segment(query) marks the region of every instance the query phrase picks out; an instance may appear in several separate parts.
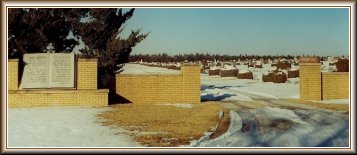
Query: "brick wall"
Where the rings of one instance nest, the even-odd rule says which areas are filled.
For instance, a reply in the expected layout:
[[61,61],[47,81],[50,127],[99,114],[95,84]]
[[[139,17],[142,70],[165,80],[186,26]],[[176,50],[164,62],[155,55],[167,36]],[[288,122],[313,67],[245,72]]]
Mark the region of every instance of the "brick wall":
[[77,89],[44,89],[22,90],[18,90],[18,61],[10,59],[8,62],[8,104],[10,108],[34,107],[55,106],[95,106],[95,107],[108,105],[108,89],[97,89],[97,59],[79,59],[77,63],[77,71],[76,73]]
[[8,102],[9,108],[13,108],[36,107],[59,106],[91,106],[96,107],[107,106],[108,94],[108,89],[96,90],[56,90],[50,89],[52,90],[25,90],[9,91],[8,98]]
[[315,100],[338,99],[347,99],[349,96],[349,72],[325,72],[321,73],[321,63],[300,63],[300,98],[307,100]]
[[183,81],[183,102],[189,103],[191,102],[196,103],[200,103],[200,66],[187,64],[184,64],[180,67],[183,69],[181,69]]
[[97,59],[78,59],[77,70],[77,88],[78,90],[83,89],[97,89]]
[[9,59],[8,64],[8,80],[7,78],[8,84],[8,90],[17,90],[18,88],[18,68],[19,64],[18,59]]
[[200,103],[200,65],[190,65],[186,64],[181,66],[181,75],[139,75],[117,74],[116,77],[116,89],[117,93],[126,99],[134,103]]
[[349,96],[349,76],[348,72],[325,72],[327,73],[322,73],[322,84],[323,82],[322,89],[323,90],[322,93],[323,99],[347,99]]
[[300,93],[300,97],[301,99],[312,100],[321,100],[321,70],[320,72],[321,64],[319,63],[301,63],[299,64],[300,68]]

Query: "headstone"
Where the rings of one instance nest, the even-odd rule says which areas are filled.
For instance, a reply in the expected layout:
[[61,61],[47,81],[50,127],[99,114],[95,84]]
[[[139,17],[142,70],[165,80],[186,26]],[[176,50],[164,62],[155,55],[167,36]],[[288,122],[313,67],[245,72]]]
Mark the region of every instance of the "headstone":
[[23,74],[20,86],[20,89],[35,88],[74,88],[74,53],[37,53],[35,54],[25,54],[23,59],[25,63],[24,71]]
[[327,59],[328,62],[333,62],[333,59],[330,55]]

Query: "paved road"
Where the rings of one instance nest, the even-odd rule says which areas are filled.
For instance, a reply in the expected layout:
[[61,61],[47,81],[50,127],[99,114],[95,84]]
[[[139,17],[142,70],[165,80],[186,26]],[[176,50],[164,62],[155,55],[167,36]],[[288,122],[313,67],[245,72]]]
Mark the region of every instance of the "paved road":
[[244,92],[238,90],[234,90],[227,88],[228,89],[224,89],[224,91],[235,94],[241,94],[249,97],[253,99],[255,101],[241,101],[237,100],[233,101],[224,101],[222,104],[225,108],[235,110],[239,110],[249,108],[260,108],[268,106],[272,107],[276,107],[293,110],[294,109],[320,109],[320,108],[304,104],[300,104],[292,103],[292,102],[285,99],[281,99],[271,98],[264,96],[260,96],[256,94],[252,94]]

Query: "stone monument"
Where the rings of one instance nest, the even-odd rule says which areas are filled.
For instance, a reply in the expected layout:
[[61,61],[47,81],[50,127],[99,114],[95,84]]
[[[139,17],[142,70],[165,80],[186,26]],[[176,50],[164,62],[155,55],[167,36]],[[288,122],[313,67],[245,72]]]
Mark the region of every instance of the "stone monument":
[[35,54],[25,54],[23,58],[25,65],[23,74],[20,86],[20,89],[43,88],[75,88],[74,81],[75,76],[74,61],[75,63],[74,57],[74,53],[37,53]]

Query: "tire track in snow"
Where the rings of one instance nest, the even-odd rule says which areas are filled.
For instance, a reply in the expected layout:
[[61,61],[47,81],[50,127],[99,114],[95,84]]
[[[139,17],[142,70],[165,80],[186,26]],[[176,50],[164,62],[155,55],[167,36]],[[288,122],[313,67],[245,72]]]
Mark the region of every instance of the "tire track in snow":
[[[237,94],[239,94],[247,96],[251,98],[256,102],[262,105],[261,106],[261,107],[266,106],[283,108],[288,109],[318,109],[317,107],[301,104],[292,103],[283,99],[275,98],[271,97],[271,98],[266,95],[262,95],[254,94],[242,91],[237,90],[235,89],[225,88],[224,90],[230,93]],[[253,108],[256,106],[249,105],[253,103],[252,102],[248,102],[238,100],[233,102],[241,106],[243,106],[249,108]]]

